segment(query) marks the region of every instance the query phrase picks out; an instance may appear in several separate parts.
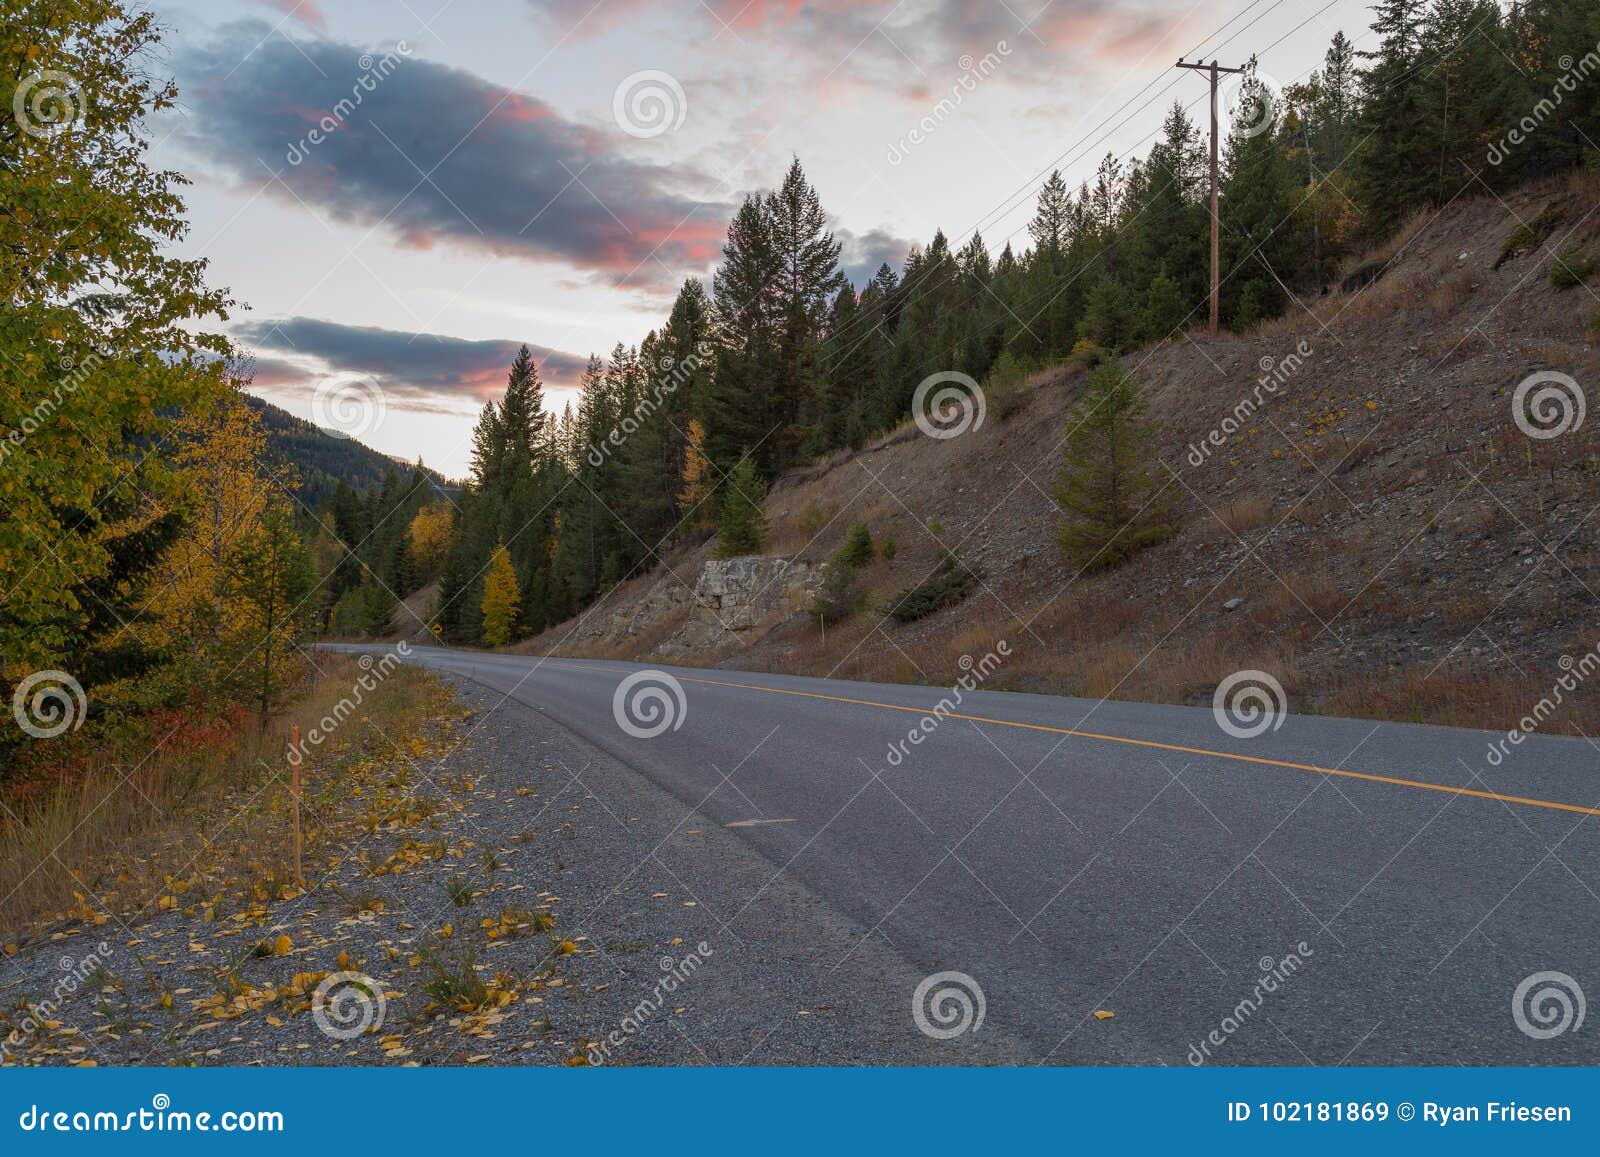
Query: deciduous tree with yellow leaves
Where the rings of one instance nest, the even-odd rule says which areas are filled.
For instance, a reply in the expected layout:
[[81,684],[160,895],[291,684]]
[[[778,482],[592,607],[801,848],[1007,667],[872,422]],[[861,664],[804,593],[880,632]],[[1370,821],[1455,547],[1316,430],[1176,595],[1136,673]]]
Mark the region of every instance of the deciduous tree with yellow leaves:
[[511,640],[520,608],[521,593],[515,571],[505,546],[502,541],[494,550],[486,577],[481,609],[483,614],[483,641],[492,646],[503,645]]
[[438,575],[450,546],[454,527],[453,512],[448,503],[436,503],[418,510],[407,531],[410,549],[417,569],[419,579],[427,582]]
[[60,668],[87,685],[128,676],[153,661],[137,597],[150,565],[177,533],[180,483],[171,465],[151,449],[163,445],[174,413],[220,391],[228,341],[193,324],[209,317],[224,320],[231,300],[204,285],[205,261],[173,256],[171,246],[188,230],[178,192],[183,177],[148,165],[149,118],[173,106],[177,91],[151,60],[159,35],[154,15],[113,0],[56,0],[8,5],[0,35],[0,162],[0,300],[5,303],[0,339],[0,569],[8,592],[0,608],[0,695],[9,700],[13,684],[40,668]]

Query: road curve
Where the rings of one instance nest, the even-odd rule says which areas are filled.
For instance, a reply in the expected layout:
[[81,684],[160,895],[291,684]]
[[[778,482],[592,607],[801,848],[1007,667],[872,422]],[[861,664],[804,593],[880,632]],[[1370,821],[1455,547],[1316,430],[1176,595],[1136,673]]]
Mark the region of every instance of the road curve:
[[1032,695],[417,647],[409,658],[545,714],[743,840],[770,868],[740,883],[746,898],[726,919],[741,937],[775,935],[760,922],[763,882],[781,873],[896,950],[918,973],[966,973],[984,992],[987,1020],[1026,1044],[1026,1059],[1058,1064],[1600,1064],[1600,1025],[1580,1026],[1584,989],[1600,990],[1600,748],[1583,740],[1537,735],[1491,759],[1491,732],[1285,714],[1257,736],[1230,734],[1212,710]]

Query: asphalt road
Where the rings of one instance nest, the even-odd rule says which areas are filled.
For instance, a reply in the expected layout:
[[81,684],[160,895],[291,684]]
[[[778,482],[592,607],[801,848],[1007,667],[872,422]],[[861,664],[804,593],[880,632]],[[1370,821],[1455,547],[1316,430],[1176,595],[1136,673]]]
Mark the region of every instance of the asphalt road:
[[[1600,1023],[1578,1024],[1583,991],[1600,992],[1600,745],[1535,735],[1492,764],[1489,732],[1292,715],[1255,737],[1230,736],[1212,710],[995,692],[914,686],[418,648],[411,659],[545,714],[680,800],[692,822],[722,824],[763,862],[739,880],[701,881],[726,897],[718,916],[741,940],[780,948],[784,930],[764,922],[763,899],[774,879],[799,884],[919,975],[960,971],[983,992],[986,1031],[1021,1041],[1019,1060],[1059,1064],[1600,1064]],[[912,996],[899,976],[880,999],[903,1004],[910,1034]],[[943,699],[955,706],[943,719],[927,713]]]

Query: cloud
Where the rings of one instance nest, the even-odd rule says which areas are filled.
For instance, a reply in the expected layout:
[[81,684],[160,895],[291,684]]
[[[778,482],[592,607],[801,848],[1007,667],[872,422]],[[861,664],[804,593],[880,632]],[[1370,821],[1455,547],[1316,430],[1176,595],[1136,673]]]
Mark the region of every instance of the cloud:
[[[1044,79],[1067,58],[1110,67],[1138,59],[1179,28],[1204,20],[1222,6],[1215,0],[1196,8],[1185,0],[1006,0],[703,0],[691,7],[710,32],[734,45],[777,45],[787,58],[803,57],[833,85],[854,83],[919,100],[942,90],[966,69],[965,58],[981,59],[1004,40],[1010,51],[1004,68],[996,75],[1033,84]],[[649,14],[650,0],[609,0],[597,9],[594,0],[528,0],[558,35],[584,38]]]
[[405,245],[425,248],[444,243],[529,259],[562,262],[637,288],[654,289],[708,268],[719,255],[730,205],[697,199],[688,189],[713,183],[689,167],[644,165],[619,151],[635,143],[615,125],[588,126],[567,119],[542,100],[408,53],[402,41],[388,53],[322,40],[290,40],[253,24],[224,27],[209,44],[187,48],[177,59],[177,74],[190,114],[178,139],[200,159],[288,203],[305,202],[338,220],[387,231]]
[[861,290],[884,263],[899,275],[912,243],[880,229],[857,235],[846,229],[836,228],[834,234],[841,247],[840,264],[843,272],[857,290]]
[[313,27],[323,28],[326,22],[318,4],[312,0],[260,0],[264,3],[285,13],[285,18],[292,18]]
[[[292,317],[271,321],[248,321],[232,327],[242,344],[256,352],[254,387],[285,394],[304,393],[325,379],[357,377],[376,381],[394,408],[456,413],[460,402],[480,403],[503,392],[508,369],[521,343],[514,340],[470,340],[447,336],[347,325],[313,318]],[[546,386],[575,388],[587,358],[530,344]]]

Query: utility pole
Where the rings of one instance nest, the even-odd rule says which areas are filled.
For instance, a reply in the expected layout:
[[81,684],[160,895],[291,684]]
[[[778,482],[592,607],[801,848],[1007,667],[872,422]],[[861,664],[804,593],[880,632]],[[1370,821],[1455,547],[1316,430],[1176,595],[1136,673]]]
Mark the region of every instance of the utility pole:
[[1210,86],[1210,208],[1211,223],[1210,236],[1210,333],[1219,333],[1220,319],[1220,276],[1219,167],[1219,129],[1218,92],[1219,74],[1241,74],[1247,69],[1220,67],[1215,59],[1209,64],[1199,62],[1187,63],[1180,58],[1176,67],[1209,73]]

